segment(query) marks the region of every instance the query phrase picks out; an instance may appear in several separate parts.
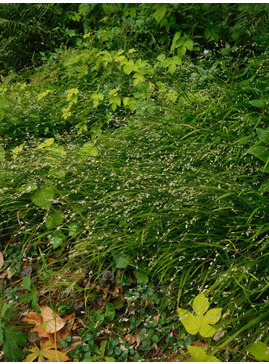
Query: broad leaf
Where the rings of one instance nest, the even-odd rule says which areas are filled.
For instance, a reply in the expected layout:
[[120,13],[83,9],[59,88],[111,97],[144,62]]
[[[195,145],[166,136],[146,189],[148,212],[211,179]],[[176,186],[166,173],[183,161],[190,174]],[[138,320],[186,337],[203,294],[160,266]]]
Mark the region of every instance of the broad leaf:
[[262,361],[269,361],[269,348],[265,343],[261,342],[255,342],[257,343],[252,343],[248,348],[248,350],[257,360]]
[[116,268],[123,269],[130,265],[131,263],[131,259],[130,261],[129,257],[124,254],[116,253],[117,252],[112,252],[112,255],[116,263]]
[[257,132],[259,138],[265,143],[269,143],[269,130],[258,128],[256,128],[256,132]]
[[57,227],[63,223],[63,219],[64,219],[63,213],[59,210],[55,210],[57,211],[52,211],[47,214],[45,218],[45,222],[47,229],[52,229],[53,227]]
[[187,347],[187,349],[192,356],[193,358],[186,360],[189,362],[219,362],[221,361],[214,356],[211,356],[207,355],[207,354],[203,348],[195,346],[191,346]]
[[221,317],[221,313],[222,309],[220,308],[213,308],[215,309],[210,309],[205,315],[204,317],[210,325],[211,324],[215,324],[219,321]]
[[52,201],[54,197],[54,191],[53,187],[49,186],[43,186],[42,188],[33,194],[31,198],[35,205],[39,207],[41,207],[47,209],[51,206]]
[[143,272],[144,271],[138,269],[134,271],[135,278],[137,279],[137,283],[139,283],[145,285],[147,284],[149,279],[148,278],[147,274]]
[[255,107],[260,108],[264,108],[266,106],[266,102],[265,104],[264,100],[259,99],[255,99],[250,101],[249,100],[249,104]]
[[269,148],[264,145],[259,145],[250,150],[249,153],[253,155],[257,158],[263,161],[263,162],[267,162],[267,161],[269,157]]
[[204,314],[208,309],[209,308],[209,304],[208,300],[203,293],[202,293],[195,297],[195,298],[193,302],[193,308],[194,312],[198,315],[200,314]]
[[11,362],[16,361],[22,361],[22,352],[18,346],[22,346],[26,347],[27,346],[27,342],[24,334],[17,328],[13,326],[5,326],[3,330],[3,351],[5,355]]
[[178,308],[179,319],[180,319],[187,331],[189,333],[193,335],[197,334],[199,330],[200,326],[200,319],[189,312],[189,311]]

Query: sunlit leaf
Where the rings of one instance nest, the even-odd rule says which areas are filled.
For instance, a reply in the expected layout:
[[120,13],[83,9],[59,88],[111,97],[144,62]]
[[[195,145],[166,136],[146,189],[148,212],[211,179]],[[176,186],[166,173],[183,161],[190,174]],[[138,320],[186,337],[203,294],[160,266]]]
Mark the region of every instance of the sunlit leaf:
[[194,298],[193,304],[193,308],[194,312],[198,315],[200,314],[204,314],[208,309],[209,308],[209,304],[208,300],[202,292],[201,294],[200,294]]
[[255,358],[256,359],[262,362],[263,361],[269,361],[269,348],[266,343],[260,342],[253,342],[248,348],[248,350]]
[[178,308],[178,310],[179,318],[182,323],[188,332],[189,333],[193,335],[197,334],[199,330],[200,326],[200,319],[196,316],[193,315],[193,314],[186,310]]

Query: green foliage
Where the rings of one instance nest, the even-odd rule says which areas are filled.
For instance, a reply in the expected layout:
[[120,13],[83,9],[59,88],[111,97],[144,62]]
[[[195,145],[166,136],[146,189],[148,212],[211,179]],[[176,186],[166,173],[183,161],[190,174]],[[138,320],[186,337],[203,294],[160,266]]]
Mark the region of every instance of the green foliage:
[[209,309],[211,310],[207,311],[209,307],[209,303],[207,298],[203,294],[199,294],[193,301],[193,309],[196,314],[196,316],[184,309],[178,308],[178,313],[180,321],[182,322],[185,328],[190,334],[194,335],[198,333],[202,336],[207,337],[211,337],[215,334],[216,330],[210,325],[216,324],[220,320],[221,314],[221,308]]
[[203,348],[192,346],[187,347],[188,351],[192,356],[192,358],[187,360],[189,362],[219,362],[221,361],[214,356],[207,355],[207,354]]
[[254,356],[256,360],[261,361],[269,361],[269,350],[267,344],[262,342],[254,342],[248,347],[248,351]]
[[10,321],[15,315],[15,311],[16,305],[4,303],[1,308],[0,329],[0,342],[2,346],[4,354],[8,359],[10,361],[22,361],[22,352],[20,348],[21,346],[26,347],[27,343],[25,336],[17,327],[10,325]]

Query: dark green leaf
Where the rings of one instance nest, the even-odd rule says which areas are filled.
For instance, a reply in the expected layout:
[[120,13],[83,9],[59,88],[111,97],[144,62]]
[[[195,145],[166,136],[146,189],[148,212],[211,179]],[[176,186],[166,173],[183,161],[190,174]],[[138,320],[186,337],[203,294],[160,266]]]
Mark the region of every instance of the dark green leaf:
[[263,100],[259,99],[256,99],[249,101],[249,104],[255,107],[260,108],[264,108],[266,104],[265,103]]
[[19,348],[18,345],[26,347],[27,346],[27,342],[24,334],[17,328],[13,326],[6,326],[5,328],[4,326],[3,345],[3,351],[8,360],[13,362],[22,361],[22,352]]
[[29,291],[31,291],[32,281],[31,283],[31,278],[28,276],[27,276],[23,278],[23,288]]
[[105,316],[108,321],[113,321],[113,320],[115,316],[115,309],[113,304],[111,303],[107,303],[106,307]]

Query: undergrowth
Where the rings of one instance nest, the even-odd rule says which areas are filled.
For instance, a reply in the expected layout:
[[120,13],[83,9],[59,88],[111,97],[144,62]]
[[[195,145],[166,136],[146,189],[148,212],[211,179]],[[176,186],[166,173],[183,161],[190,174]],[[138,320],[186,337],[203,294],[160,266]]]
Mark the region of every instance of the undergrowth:
[[[173,313],[177,307],[185,307],[200,292],[206,292],[224,313],[220,326],[226,335],[220,337],[213,354],[230,360],[247,358],[246,347],[255,341],[267,342],[268,316],[268,190],[259,190],[267,175],[261,171],[262,164],[250,150],[258,141],[256,129],[266,130],[268,119],[266,112],[268,100],[263,78],[266,72],[263,54],[257,71],[252,61],[244,60],[246,66],[235,74],[226,66],[217,62],[206,70],[207,59],[201,59],[196,65],[187,59],[171,78],[169,71],[157,71],[148,64],[146,80],[135,83],[125,64],[115,65],[102,78],[96,92],[96,83],[104,65],[90,71],[78,52],[62,52],[50,60],[32,76],[22,75],[19,84],[7,79],[2,88],[5,117],[2,127],[3,146],[0,185],[1,249],[5,258],[3,269],[11,269],[2,278],[1,295],[6,299],[28,305],[38,310],[37,301],[52,305],[65,314],[75,308],[84,325],[83,344],[72,353],[74,359],[94,358],[103,361],[111,357],[118,360],[141,360],[151,353],[151,359],[176,359],[180,348],[190,345],[195,338],[184,331],[178,333],[179,321]],[[24,280],[19,289],[12,279],[22,272],[22,261],[32,266],[31,281]],[[104,292],[104,273],[108,271],[123,291]],[[135,350],[128,340],[118,339],[124,322],[125,338],[141,329]],[[104,342],[104,321],[109,327],[109,340],[100,348],[96,343]],[[93,49],[88,61],[93,53],[101,63],[108,58]],[[104,313],[106,305],[112,303],[118,313]],[[16,99],[19,103],[12,108],[5,105]],[[44,94],[37,92],[42,82]],[[88,101],[94,91],[98,97]],[[163,351],[157,350],[159,341]],[[103,278],[103,285],[96,286]],[[115,314],[119,321],[114,323]]]

